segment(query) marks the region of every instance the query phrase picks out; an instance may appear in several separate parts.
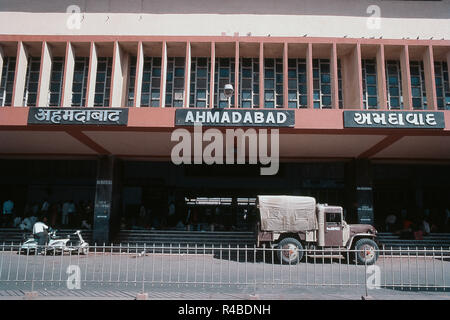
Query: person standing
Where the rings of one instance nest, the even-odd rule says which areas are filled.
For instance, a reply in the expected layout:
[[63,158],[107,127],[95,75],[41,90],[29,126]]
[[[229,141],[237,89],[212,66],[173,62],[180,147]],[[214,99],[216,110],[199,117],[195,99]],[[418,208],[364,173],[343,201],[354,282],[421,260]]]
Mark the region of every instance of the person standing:
[[62,218],[61,223],[63,226],[67,226],[69,222],[69,217],[70,205],[69,201],[65,201],[63,204],[62,209]]
[[34,237],[38,240],[38,247],[37,252],[39,255],[46,244],[47,244],[48,240],[48,231],[49,227],[46,225],[47,221],[47,217],[43,217],[42,222],[36,222],[33,227],[33,233]]
[[14,204],[12,200],[7,200],[3,203],[2,218],[3,218],[2,225],[5,227],[7,227],[12,219],[12,216],[14,208]]
[[73,225],[76,221],[76,216],[77,212],[75,204],[73,200],[70,200],[69,203],[69,211],[68,209],[69,219],[68,224],[71,225]]
[[41,213],[43,214],[47,214],[49,210],[50,205],[47,199],[45,198],[43,203],[41,207]]

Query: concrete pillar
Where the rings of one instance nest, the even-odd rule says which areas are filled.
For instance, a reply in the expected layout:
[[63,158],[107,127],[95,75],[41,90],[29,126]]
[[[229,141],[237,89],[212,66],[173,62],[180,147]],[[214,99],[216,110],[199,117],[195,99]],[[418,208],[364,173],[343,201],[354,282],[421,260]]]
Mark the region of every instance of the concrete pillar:
[[122,107],[126,106],[127,96],[127,84],[128,74],[129,58],[129,54],[124,51],[121,47],[118,41],[115,41],[114,46],[111,83],[110,102],[111,107]]
[[113,156],[103,156],[98,159],[97,164],[97,174],[96,189],[94,209],[94,216],[93,241],[98,245],[107,244],[110,242],[111,226],[117,226],[119,223],[119,214],[121,198],[120,177],[120,162]]
[[62,92],[61,107],[70,107],[72,99],[72,91],[74,71],[75,61],[75,52],[73,47],[71,43],[67,41],[66,48],[65,60],[63,84]]
[[449,76],[450,74],[450,51],[448,51],[446,55],[447,65],[448,71]]
[[166,88],[167,68],[167,42],[163,40],[162,46],[161,67],[161,73],[160,94],[160,107],[165,107]]
[[98,59],[97,50],[95,42],[91,42],[90,51],[90,57],[88,77],[87,90],[86,103],[86,107],[94,107],[95,91],[96,81],[97,71]]
[[144,43],[140,42],[138,43],[137,62],[136,70],[135,87],[135,91],[134,95],[135,99],[134,104],[135,107],[140,107],[141,103],[141,99],[142,83],[144,59],[143,44]]
[[307,108],[311,108],[310,109],[314,108],[313,97],[314,88],[313,87],[313,63],[312,48],[312,44],[308,43],[307,47],[306,56],[306,65],[307,73],[306,71],[307,81]]
[[283,106],[284,108],[288,108],[288,43],[285,42],[283,46]]
[[407,45],[402,47],[400,58],[400,62],[402,82],[403,105],[403,109],[408,110],[412,110],[412,102],[411,81],[410,72],[409,53],[409,49]]
[[210,74],[211,72],[210,81],[210,90],[209,103],[209,108],[213,108],[214,106],[214,96],[215,90],[214,92],[215,78],[215,42],[211,42],[211,65]]
[[189,107],[190,99],[190,94],[191,64],[191,46],[189,41],[187,41],[186,44],[186,49],[185,70],[185,84],[184,107],[188,108]]
[[5,58],[4,52],[2,47],[0,45],[0,79],[2,78],[2,74],[4,61],[4,56]]
[[239,63],[240,63],[239,43],[237,40],[235,43],[235,80],[234,97],[235,102],[234,107],[237,108],[239,107],[239,77],[240,67]]
[[352,160],[346,167],[346,193],[347,197],[346,202],[347,222],[352,223],[370,224],[374,226],[373,197],[373,178],[370,160],[366,159]]
[[260,42],[259,55],[259,108],[264,108],[264,47],[263,42]]
[[387,98],[386,87],[387,89],[386,82],[385,62],[384,51],[384,45],[379,45],[377,51],[376,57],[377,71],[377,86],[378,102],[379,108],[383,110],[387,109]]
[[330,68],[331,78],[332,108],[334,109],[338,109],[339,107],[339,90],[338,73],[338,69],[337,50],[336,43],[333,43],[332,46],[330,54]]
[[434,63],[433,50],[431,45],[428,45],[423,55],[424,74],[425,80],[426,93],[427,101],[427,110],[437,110],[437,102],[436,89],[435,78]]
[[362,81],[361,58],[361,53],[360,44],[357,44],[350,53],[345,56],[341,59],[342,63],[343,96],[344,109],[363,109],[362,88]]
[[18,42],[17,55],[15,75],[14,86],[12,97],[12,106],[23,106],[24,91],[25,89],[26,77],[28,62],[28,53],[26,48],[23,42]]
[[44,42],[42,48],[41,61],[41,65],[39,85],[37,101],[37,106],[48,106],[49,98],[49,94],[50,82],[52,66],[52,58],[53,60],[51,49],[48,42]]

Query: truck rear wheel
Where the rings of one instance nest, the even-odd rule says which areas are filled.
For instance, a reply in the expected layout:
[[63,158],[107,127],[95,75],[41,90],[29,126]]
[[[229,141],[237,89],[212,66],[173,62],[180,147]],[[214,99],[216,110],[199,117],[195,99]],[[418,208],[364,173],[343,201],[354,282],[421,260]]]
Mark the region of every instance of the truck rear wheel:
[[291,265],[299,263],[302,259],[304,254],[302,245],[297,239],[293,238],[286,238],[280,241],[277,248],[282,250],[277,250],[277,254],[279,261],[283,264],[291,264]]
[[374,264],[377,260],[379,255],[379,249],[377,245],[373,240],[365,238],[358,240],[355,245],[355,249],[356,251],[355,253],[356,257],[355,257],[358,264],[363,265],[370,265]]

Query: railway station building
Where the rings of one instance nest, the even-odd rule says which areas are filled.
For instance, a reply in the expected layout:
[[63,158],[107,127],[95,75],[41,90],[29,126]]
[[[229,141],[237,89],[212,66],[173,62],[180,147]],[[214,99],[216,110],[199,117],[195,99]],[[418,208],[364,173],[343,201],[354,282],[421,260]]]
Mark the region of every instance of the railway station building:
[[[92,210],[88,212],[95,242],[108,242],[121,230],[135,227],[163,229],[178,228],[185,230],[247,230],[257,194],[281,194],[314,196],[317,202],[343,206],[347,222],[372,224],[382,231],[387,216],[429,217],[440,232],[445,230],[450,208],[450,1],[378,1],[334,0],[164,1],[160,0],[2,1],[0,8],[0,201],[13,200],[16,215],[22,215],[36,203],[92,203]],[[261,136],[267,132],[268,151],[278,162],[275,174],[261,174],[261,168],[271,165],[250,157],[252,137],[246,137],[243,149],[225,146],[225,132],[239,129],[245,134],[256,133],[261,148]],[[223,154],[244,151],[243,161],[228,162],[221,158],[212,164],[196,159],[195,130],[203,134],[199,152],[207,152],[206,132],[223,135]],[[192,139],[192,154],[183,153],[185,161],[177,164],[173,155],[181,134],[187,131]]]

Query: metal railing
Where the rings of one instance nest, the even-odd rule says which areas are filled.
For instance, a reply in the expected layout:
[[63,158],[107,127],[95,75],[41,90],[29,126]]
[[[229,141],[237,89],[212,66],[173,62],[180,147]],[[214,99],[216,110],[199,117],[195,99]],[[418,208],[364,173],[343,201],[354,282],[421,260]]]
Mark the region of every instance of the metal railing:
[[18,244],[1,244],[0,249],[0,290],[19,288],[27,290],[58,288],[79,289],[83,288],[90,289],[108,286],[134,286],[143,292],[150,286],[163,285],[175,286],[248,287],[357,287],[367,290],[381,288],[405,290],[421,290],[450,291],[450,248],[421,249],[417,248],[378,249],[378,259],[374,265],[362,264],[354,258],[357,251],[338,248],[332,250],[318,249],[302,250],[303,258],[299,263],[280,264],[280,254],[288,254],[289,258],[298,252],[287,252],[275,247],[240,246],[169,244],[135,245],[97,245],[91,246],[88,254],[82,255],[75,251],[64,253],[53,251],[37,254],[37,252],[20,252]]

